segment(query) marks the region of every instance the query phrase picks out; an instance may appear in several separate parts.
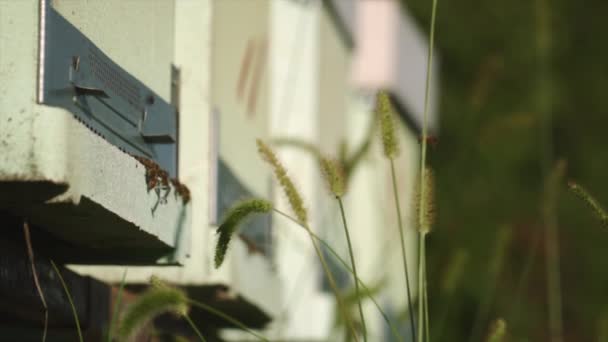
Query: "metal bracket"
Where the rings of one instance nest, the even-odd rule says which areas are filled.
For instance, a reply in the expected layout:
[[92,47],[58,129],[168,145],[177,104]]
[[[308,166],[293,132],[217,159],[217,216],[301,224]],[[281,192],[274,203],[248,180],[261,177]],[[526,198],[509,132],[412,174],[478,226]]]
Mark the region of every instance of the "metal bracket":
[[176,108],[167,102],[109,58],[89,39],[55,10],[47,1],[42,0],[41,5],[38,98],[39,103],[66,109],[93,131],[126,152],[151,159],[157,163],[173,177],[177,176],[177,133],[178,128]]

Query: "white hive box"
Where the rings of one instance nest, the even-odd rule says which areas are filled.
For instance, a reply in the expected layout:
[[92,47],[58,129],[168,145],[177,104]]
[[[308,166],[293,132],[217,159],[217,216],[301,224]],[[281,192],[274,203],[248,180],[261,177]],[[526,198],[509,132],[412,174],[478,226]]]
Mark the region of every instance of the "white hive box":
[[[192,227],[189,258],[179,266],[140,266],[128,268],[127,282],[145,283],[153,274],[177,284],[193,287],[221,283],[273,316],[279,312],[278,280],[267,257],[258,253],[252,253],[243,240],[235,237],[222,267],[216,270],[213,266],[213,260],[216,237],[215,229],[222,217],[221,209],[232,204],[243,195],[269,198],[270,180],[267,166],[258,157],[254,138],[268,138],[268,97],[266,72],[258,68],[267,68],[268,1],[200,1],[175,1],[173,62],[180,70],[179,104],[180,116],[180,181],[190,188],[191,198],[190,207]],[[125,267],[105,266],[74,266],[76,270],[110,282],[119,282]],[[253,59],[243,89],[239,90],[239,79],[243,73],[243,59],[254,44]]]
[[[44,59],[43,44],[44,11],[50,4],[45,1],[0,1],[0,183],[0,207],[13,215],[22,216],[36,227],[34,236],[49,237],[58,241],[45,252],[58,260],[79,263],[107,263],[130,264],[179,263],[189,254],[190,211],[179,196],[168,195],[165,203],[154,190],[149,191],[146,182],[146,170],[142,164],[86,127],[67,110],[40,104],[39,86],[43,81],[40,61]],[[173,57],[173,1],[106,1],[102,2],[56,1],[51,5],[116,63],[148,87],[162,100],[169,102],[171,91],[171,65]],[[46,70],[48,75],[57,70]],[[69,72],[67,60],[65,72]]]

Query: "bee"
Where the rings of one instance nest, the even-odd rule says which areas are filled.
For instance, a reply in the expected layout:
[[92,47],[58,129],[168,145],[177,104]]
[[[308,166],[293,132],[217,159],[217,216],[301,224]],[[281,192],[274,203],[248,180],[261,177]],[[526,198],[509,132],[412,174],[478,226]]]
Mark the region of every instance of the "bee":
[[147,189],[150,190],[156,188],[156,187],[158,184],[158,178],[154,177],[146,177],[148,178],[147,185]]
[[175,178],[170,179],[167,171],[161,169],[159,165],[150,159],[138,156],[132,156],[137,160],[146,168],[146,182],[148,191],[154,189],[160,194],[160,190],[166,190],[165,194],[161,199],[161,203],[166,203],[166,199],[171,190],[170,184],[172,185],[176,193],[181,197],[184,204],[188,203],[191,199],[191,195],[189,189]]
[[168,187],[169,185],[169,176],[167,171],[160,169],[158,169],[157,174],[157,176],[160,180],[163,187]]
[[421,136],[418,137],[419,144],[420,143],[422,143],[423,139],[426,140],[426,143],[434,148],[439,144],[439,140],[437,136],[432,135],[428,135],[424,138]]
[[146,171],[146,176],[145,174],[146,179],[147,189],[149,190],[153,189],[157,187],[160,180],[164,184],[168,185],[167,176],[168,178],[166,171],[162,170],[158,164],[151,160],[147,158],[136,156],[132,156],[137,160],[145,167]]
[[175,189],[175,192],[182,197],[182,200],[184,204],[188,203],[191,199],[190,191],[189,190],[185,185],[181,183],[175,178],[169,180]]

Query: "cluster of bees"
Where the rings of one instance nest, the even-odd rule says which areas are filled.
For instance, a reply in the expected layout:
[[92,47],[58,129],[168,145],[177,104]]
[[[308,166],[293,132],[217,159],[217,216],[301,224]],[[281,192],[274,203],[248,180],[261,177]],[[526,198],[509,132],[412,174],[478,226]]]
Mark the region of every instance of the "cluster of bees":
[[164,188],[167,189],[166,197],[170,189],[169,182],[172,185],[176,193],[181,197],[184,204],[188,203],[190,201],[191,197],[189,189],[175,178],[170,179],[168,173],[164,170],[155,162],[147,158],[138,156],[132,156],[137,160],[146,168],[146,182],[148,190]]
[[184,203],[188,203],[190,201],[191,197],[189,189],[176,178],[172,178],[170,181],[173,186],[175,190],[181,197]]

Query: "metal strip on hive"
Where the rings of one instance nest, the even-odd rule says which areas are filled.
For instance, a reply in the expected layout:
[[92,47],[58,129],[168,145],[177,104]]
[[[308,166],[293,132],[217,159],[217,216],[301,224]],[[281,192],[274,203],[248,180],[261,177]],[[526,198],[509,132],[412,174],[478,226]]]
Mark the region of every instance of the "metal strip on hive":
[[177,112],[175,108],[112,60],[79,30],[58,13],[47,1],[41,1],[40,62],[38,99],[40,103],[63,108],[69,111],[80,121],[90,129],[125,152],[152,159],[173,177],[177,177]]

